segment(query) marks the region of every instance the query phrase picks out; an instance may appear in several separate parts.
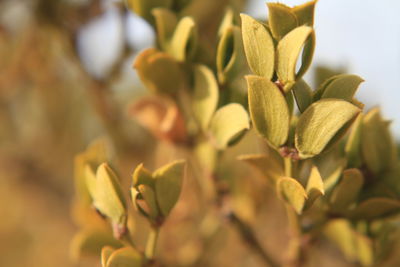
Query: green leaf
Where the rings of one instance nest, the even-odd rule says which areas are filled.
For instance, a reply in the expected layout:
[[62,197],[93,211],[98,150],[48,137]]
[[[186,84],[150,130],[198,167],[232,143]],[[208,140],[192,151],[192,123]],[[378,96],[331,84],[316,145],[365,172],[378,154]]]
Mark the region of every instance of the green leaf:
[[109,166],[105,162],[98,167],[96,175],[96,191],[94,199],[94,206],[103,214],[108,217],[114,222],[120,224],[125,224],[127,216],[126,211],[126,206],[125,199],[122,192],[120,184],[115,174]]
[[321,196],[325,194],[324,188],[324,184],[322,178],[318,169],[315,165],[311,169],[310,175],[307,183],[306,192],[308,197],[305,205],[305,209],[311,207],[315,200]]
[[157,202],[161,212],[165,216],[167,216],[175,205],[178,200],[181,191],[184,174],[185,161],[179,160],[171,163],[160,168],[153,173],[153,177],[155,178],[156,182],[155,187]]
[[137,71],[139,77],[146,87],[153,92],[161,94],[165,94],[169,95],[174,94],[182,88],[184,87],[184,79],[182,71],[178,63],[174,58],[167,54],[159,51],[153,48],[150,48],[140,53],[137,57],[135,61],[134,66]]
[[297,18],[298,24],[299,26],[304,25],[313,26],[314,24],[314,16],[315,6],[317,2],[317,0],[313,0],[315,1],[310,1],[301,5],[296,6],[292,8],[292,10],[296,16]]
[[349,167],[354,168],[359,167],[361,164],[361,134],[362,130],[363,114],[360,114],[355,121],[350,131],[350,133],[345,146],[345,151]]
[[313,100],[313,93],[309,85],[302,79],[300,79],[293,85],[292,90],[294,96],[296,100],[296,102],[300,112],[303,113],[308,107],[308,106],[312,104]]
[[235,25],[234,20],[235,22],[235,11],[230,7],[229,6],[226,10],[218,31],[218,37],[221,37],[227,29]]
[[146,185],[153,187],[155,182],[152,176],[151,172],[144,167],[143,163],[142,163],[138,165],[134,171],[132,176],[133,182],[132,186],[135,187],[136,187],[143,184]]
[[126,0],[129,8],[138,15],[142,17],[151,23],[153,22],[153,18],[151,14],[151,12],[154,8],[163,7],[167,8],[171,7],[172,3],[172,0]]
[[249,106],[251,118],[258,133],[265,138],[273,147],[278,148],[285,143],[288,137],[290,118],[288,106],[284,96],[276,84],[262,77],[254,76],[246,76],[248,87]]
[[125,247],[117,250],[112,253],[107,262],[107,267],[141,267],[143,262],[141,254],[133,248],[131,247]]
[[331,206],[335,211],[343,211],[348,208],[351,204],[355,202],[362,187],[364,182],[364,178],[362,173],[357,169],[348,169],[343,172],[343,177],[339,183],[335,188],[332,193],[330,198]]
[[166,8],[156,8],[152,10],[152,14],[154,15],[156,25],[158,41],[163,50],[167,50],[168,48],[169,43],[174,33],[176,26],[178,22],[176,15],[170,10]]
[[99,230],[89,229],[84,229],[79,232],[74,236],[72,240],[70,249],[71,257],[75,260],[79,259],[86,256],[98,256],[100,254],[101,250],[104,246],[110,246],[116,248],[123,246],[120,242],[115,239],[111,233],[105,232]]
[[193,111],[193,115],[200,125],[203,131],[207,130],[211,119],[217,107],[219,96],[219,88],[216,80],[212,71],[207,67],[203,65],[198,65],[194,67],[194,84],[192,105]]
[[[315,46],[315,34],[313,28],[306,26],[301,26],[296,28],[289,33],[278,43],[277,52],[277,69],[276,69],[279,81],[284,85],[285,92],[288,92],[297,80],[301,78],[311,64],[313,54]],[[298,72],[296,74],[296,65],[302,51],[303,49],[301,66]]]
[[144,184],[142,184],[138,186],[138,190],[143,198],[147,206],[144,210],[150,218],[155,219],[159,216],[158,206],[157,204],[156,195],[152,187],[149,186]]
[[243,57],[243,45],[240,28],[236,26],[233,26],[226,29],[222,35],[218,45],[217,52],[216,61],[218,76],[218,80],[223,84],[227,83],[228,80],[233,80],[242,67],[244,62]]
[[173,57],[179,61],[184,62],[182,61],[187,61],[193,57],[196,52],[198,35],[195,21],[190,17],[184,17],[179,21],[172,38],[170,44],[168,51]]
[[306,192],[301,184],[296,180],[292,178],[288,177],[283,177],[277,181],[277,191],[280,196],[289,204],[293,207],[298,214],[301,214],[302,212],[307,199],[307,195]]
[[245,14],[241,14],[242,26],[242,36],[244,48],[247,59],[248,64],[253,73],[257,74],[256,75],[264,77],[269,80],[272,78],[274,71],[275,53],[275,49],[273,41],[271,36],[265,26],[251,17]]
[[364,117],[363,122],[361,136],[361,148],[362,156],[369,170],[376,174],[383,172],[390,169],[395,165],[397,157],[397,150],[392,136],[389,130],[389,124],[381,116],[379,108],[374,108],[367,113]]
[[373,219],[391,215],[395,213],[400,213],[400,201],[393,199],[387,198],[377,197],[375,198],[371,198],[362,202],[353,210],[349,213],[352,218],[357,219],[371,220]]
[[269,16],[268,20],[271,31],[274,38],[278,40],[284,37],[288,33],[298,26],[298,22],[297,18],[295,14],[290,7],[280,3],[267,3],[268,8],[269,12]]
[[113,247],[108,246],[104,246],[101,251],[101,263],[102,267],[106,267],[107,262],[109,258],[111,255],[115,250]]
[[85,167],[85,171],[86,185],[88,191],[92,199],[93,199],[96,197],[97,185],[97,181],[95,172],[91,166],[87,164]]
[[300,117],[296,128],[295,139],[295,144],[301,158],[308,158],[320,154],[324,149],[339,132],[349,126],[348,124],[360,113],[360,109],[346,101],[334,99],[323,99],[314,103],[310,106],[307,109]]
[[360,77],[356,75],[344,74],[334,76],[329,79],[323,83],[321,87],[315,92],[314,101],[316,101],[322,98],[333,98],[342,99],[351,102],[359,86],[364,80]]
[[217,149],[223,150],[233,143],[245,133],[250,127],[249,117],[247,111],[239,104],[235,103],[231,103],[217,110],[212,119],[210,123],[210,133],[213,141]]
[[271,155],[242,155],[237,158],[240,160],[246,162],[252,166],[256,169],[271,182],[272,185],[275,185],[277,181],[280,177],[284,176],[284,170],[281,162],[280,162],[275,158]]

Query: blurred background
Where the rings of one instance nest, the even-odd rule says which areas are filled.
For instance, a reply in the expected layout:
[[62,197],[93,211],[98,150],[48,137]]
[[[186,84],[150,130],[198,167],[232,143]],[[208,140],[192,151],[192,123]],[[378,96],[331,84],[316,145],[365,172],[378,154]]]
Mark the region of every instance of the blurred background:
[[[151,156],[154,146],[148,133],[129,118],[128,107],[135,98],[146,93],[131,66],[136,54],[143,49],[154,45],[154,32],[146,22],[125,10],[122,1],[101,0],[0,0],[0,215],[0,266],[76,266],[70,256],[70,240],[77,230],[71,218],[70,207],[74,197],[73,174],[73,157],[81,151],[95,138],[106,134],[113,142],[116,153],[123,157],[124,174],[129,174],[139,161],[144,161]],[[345,71],[359,75],[365,79],[357,95],[367,108],[377,105],[381,106],[386,117],[393,121],[392,126],[396,139],[400,140],[400,89],[400,19],[398,12],[400,5],[399,1],[347,0],[320,0],[317,6],[315,27],[317,36],[317,44],[313,67],[328,65],[339,71]],[[262,20],[268,15],[264,0],[243,1],[227,0],[193,0],[194,5],[188,14],[196,10],[196,20],[211,29],[222,19],[210,13],[207,7],[216,5],[221,12],[229,3]],[[284,4],[295,5],[305,2],[300,0],[284,0]],[[306,79],[313,80],[312,69]]]

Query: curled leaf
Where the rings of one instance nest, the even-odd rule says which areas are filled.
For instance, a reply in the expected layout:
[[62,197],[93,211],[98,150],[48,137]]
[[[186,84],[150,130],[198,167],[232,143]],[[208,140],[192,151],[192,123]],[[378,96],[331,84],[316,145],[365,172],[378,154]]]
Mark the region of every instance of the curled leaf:
[[241,14],[242,26],[242,36],[244,48],[248,64],[253,73],[257,74],[256,75],[264,77],[269,80],[272,78],[274,71],[275,53],[275,49],[273,41],[271,36],[265,26],[251,17],[245,14]]
[[292,91],[294,96],[296,100],[297,105],[301,113],[305,111],[308,107],[308,106],[312,104],[313,100],[313,93],[309,85],[302,79],[299,79],[293,86]]
[[298,214],[301,214],[302,212],[307,199],[307,195],[305,190],[303,186],[296,180],[292,178],[288,177],[283,177],[277,181],[277,190],[279,195],[289,204],[293,207]]
[[390,132],[389,129],[389,124],[381,116],[379,108],[374,108],[365,115],[363,120],[361,136],[361,146],[362,156],[369,170],[376,174],[392,168],[395,164],[397,157],[397,150]]
[[164,51],[168,49],[169,43],[174,33],[177,23],[178,23],[176,15],[170,10],[166,8],[156,8],[152,10],[152,14],[154,15],[157,31],[158,42],[163,49]]
[[198,35],[195,21],[190,17],[183,17],[178,23],[170,43],[168,51],[175,59],[182,62],[187,61],[193,57],[196,52]]
[[290,7],[280,3],[267,3],[268,8],[269,12],[269,16],[268,23],[269,21],[269,26],[274,37],[274,38],[278,40],[282,38],[288,33],[298,26],[298,22],[297,18],[295,14]]
[[246,76],[248,86],[249,94],[248,93],[250,114],[254,125],[258,133],[266,139],[271,146],[278,148],[285,143],[288,137],[289,129],[289,122],[290,118],[288,106],[284,96],[277,86],[276,84],[262,77],[254,76]]
[[207,67],[203,65],[197,65],[194,69],[194,83],[192,103],[193,111],[193,115],[199,123],[204,132],[208,127],[211,119],[217,107],[219,95],[219,90],[217,82],[212,71]]
[[184,76],[177,61],[172,57],[166,53],[158,51],[157,49],[151,48],[140,53],[135,60],[134,67],[137,71],[139,77],[146,87],[153,92],[161,94],[172,95],[176,93],[184,87]]
[[343,131],[345,131],[360,112],[360,109],[346,101],[335,99],[323,99],[312,104],[299,118],[295,134],[295,144],[301,158],[308,158],[320,154],[331,141],[336,140],[335,135],[338,134],[342,135]]
[[218,149],[222,150],[235,142],[239,138],[247,131],[250,127],[249,117],[247,111],[239,104],[235,103],[231,103],[217,110],[212,119],[210,123],[210,133],[215,145]]
[[101,251],[101,263],[102,267],[106,267],[107,262],[109,258],[111,255],[115,250],[113,247],[108,246],[104,246]]
[[349,207],[353,202],[355,202],[362,187],[364,182],[364,178],[361,172],[357,169],[348,169],[343,172],[343,176],[341,180],[337,186],[336,186],[331,195],[330,200],[332,208],[339,211],[343,211]]
[[243,44],[241,34],[241,30],[236,26],[231,26],[225,30],[220,39],[217,50],[216,62],[218,74],[218,79],[223,85],[229,80],[233,80],[238,72],[239,72],[244,63],[243,58]]
[[156,181],[155,186],[155,191],[158,205],[162,214],[165,216],[167,216],[175,205],[178,200],[181,191],[184,174],[185,161],[180,160],[171,163],[167,165],[160,168],[154,172],[153,176]]
[[96,208],[103,214],[111,219],[115,223],[122,225],[126,223],[127,214],[126,213],[126,204],[125,199],[122,192],[121,186],[116,175],[109,166],[105,162],[98,167],[96,174],[96,191],[93,197],[94,201],[93,203]]
[[107,261],[106,267],[141,267],[143,262],[141,254],[133,248],[131,247],[125,247],[114,251],[109,257]]
[[[279,41],[277,49],[277,66],[276,70],[279,81],[284,85],[285,92],[289,91],[296,81],[302,77],[311,64],[313,54],[315,46],[315,34],[313,29],[308,26],[301,26],[296,28],[286,35],[283,39]],[[302,56],[301,67],[296,74],[296,64],[303,50]]]
[[305,209],[311,207],[315,200],[321,196],[325,194],[324,188],[324,184],[320,173],[317,167],[313,166],[311,169],[311,172],[307,183],[306,192],[308,197],[305,205]]
[[292,10],[296,16],[297,18],[298,24],[299,26],[304,25],[313,26],[314,24],[314,16],[315,6],[317,2],[317,0],[313,0],[297,6],[293,7]]
[[322,85],[315,93],[314,97],[314,101],[318,100],[322,98],[333,98],[342,99],[347,101],[352,102],[354,96],[359,86],[364,80],[360,77],[356,75],[344,74],[334,76],[325,81]]
[[363,118],[363,114],[360,114],[355,121],[350,131],[350,133],[345,146],[345,150],[349,167],[353,168],[358,167],[361,165],[361,135]]
[[127,0],[127,4],[128,6],[133,12],[147,20],[147,21],[151,23],[153,22],[153,18],[151,12],[154,8],[164,7],[167,8],[171,7],[173,0]]

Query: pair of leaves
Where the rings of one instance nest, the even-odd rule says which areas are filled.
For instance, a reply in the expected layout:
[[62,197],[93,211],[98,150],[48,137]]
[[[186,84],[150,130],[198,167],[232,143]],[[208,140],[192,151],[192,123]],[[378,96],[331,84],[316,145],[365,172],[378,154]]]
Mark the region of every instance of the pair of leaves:
[[[133,174],[133,185],[131,189],[132,200],[135,207],[144,215],[150,219],[152,223],[158,223],[158,220],[162,219],[169,215],[170,212],[178,200],[181,191],[184,174],[185,161],[179,160],[166,165],[158,169],[152,173],[146,169],[145,169],[141,163],[135,170]],[[146,207],[142,207],[138,202],[141,198],[146,202]]]
[[185,82],[184,75],[178,62],[170,55],[153,48],[149,48],[140,53],[135,60],[134,66],[141,80],[148,89],[155,93],[167,95],[174,95],[185,86]]
[[126,203],[118,178],[114,172],[107,163],[102,163],[97,169],[95,174],[92,167],[87,164],[85,168],[86,180],[87,186],[91,195],[93,199],[93,205],[103,214],[109,218],[116,225],[125,226],[127,218]]
[[[328,144],[333,142],[340,137],[350,124],[360,112],[360,109],[346,101],[337,99],[322,99],[309,106],[300,116],[295,129],[295,145],[301,158],[309,158],[321,153]],[[285,98],[277,86],[273,83],[265,78],[257,76],[246,76],[249,93],[249,107],[252,120],[257,132],[267,140],[270,145],[276,149],[286,143],[289,133],[290,117],[289,108]]]
[[162,48],[177,60],[181,62],[187,61],[193,57],[196,53],[198,34],[196,24],[192,17],[184,17],[178,21],[177,16],[168,9],[162,8],[158,8],[153,10],[156,23],[157,33],[159,43]]
[[[268,80],[272,80],[275,69],[279,80],[284,86],[284,91],[288,92],[296,81],[301,78],[309,67],[311,63],[315,45],[315,37],[314,30],[310,27],[306,26],[302,26],[295,28],[282,39],[279,42],[276,49],[271,35],[265,26],[261,23],[246,15],[242,14],[242,30],[243,42],[247,61],[252,72],[259,76],[264,77]],[[296,67],[298,59],[302,53],[302,61],[300,69],[296,73]]]
[[126,247],[115,249],[109,246],[104,246],[101,251],[101,261],[102,267],[141,267],[143,263],[143,257],[138,251],[131,247]]
[[352,229],[350,222],[344,219],[337,219],[335,220],[331,220],[324,228],[324,232],[325,236],[335,244],[342,252],[348,260],[353,261],[355,260],[360,262],[364,266],[371,266],[374,260],[373,245],[370,239],[367,237],[358,233]]
[[397,160],[397,150],[389,129],[390,122],[383,120],[383,119],[378,108],[374,108],[365,115],[362,122],[361,139],[361,144],[362,158],[370,171],[376,174],[389,170],[394,166]]
[[306,209],[310,208],[317,198],[324,195],[324,185],[320,174],[317,167],[313,166],[310,173],[307,184],[306,189],[295,179],[288,177],[283,177],[278,180],[277,185],[277,190],[279,195],[289,204],[293,207],[298,214],[300,214]]
[[296,6],[292,8],[280,3],[267,3],[268,8],[269,12],[269,27],[271,30],[273,37],[278,40],[282,38],[296,27],[304,25],[313,26],[314,22],[314,13],[316,1],[311,1],[304,4]]

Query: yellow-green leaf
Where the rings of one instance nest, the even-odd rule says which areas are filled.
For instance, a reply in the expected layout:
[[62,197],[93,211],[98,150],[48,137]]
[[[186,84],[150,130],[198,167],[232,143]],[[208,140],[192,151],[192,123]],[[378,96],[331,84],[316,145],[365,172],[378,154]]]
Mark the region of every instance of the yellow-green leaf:
[[265,138],[273,147],[278,148],[285,143],[288,137],[290,118],[288,106],[284,96],[277,86],[272,82],[262,77],[254,76],[246,76],[248,87],[249,106],[251,118],[258,133]]
[[114,251],[109,258],[107,262],[107,267],[141,267],[142,265],[142,257],[140,253],[133,248],[131,247],[125,247]]
[[348,167],[355,168],[360,166],[361,164],[361,134],[362,130],[363,114],[360,114],[355,121],[350,131],[350,133],[345,146],[345,150],[348,163]]
[[217,107],[219,95],[219,88],[216,80],[213,73],[209,68],[204,65],[198,65],[194,67],[194,83],[192,105],[193,111],[193,115],[199,123],[203,131],[207,130],[211,119]]
[[374,198],[371,198],[360,203],[355,209],[350,212],[351,217],[356,219],[360,219],[369,220],[398,213],[400,212],[400,201],[393,199],[378,197]]
[[364,80],[360,77],[356,75],[346,74],[342,74],[340,75],[334,76],[325,81],[321,87],[315,92],[314,101],[318,100],[322,98],[333,98],[342,99],[351,102],[359,86]]
[[226,10],[218,31],[218,36],[221,37],[224,32],[230,27],[234,26],[235,25],[234,20],[235,22],[235,11],[230,7],[229,6]]
[[191,59],[194,55],[196,53],[198,36],[196,24],[192,17],[183,17],[178,23],[170,43],[168,51],[173,57],[179,61],[187,61]]
[[133,182],[132,186],[135,187],[142,184],[148,185],[152,187],[154,186],[154,180],[150,171],[145,168],[143,164],[139,164],[134,171],[132,176]]
[[174,58],[167,54],[159,51],[153,48],[150,48],[140,53],[137,57],[135,61],[134,65],[141,80],[147,88],[153,92],[157,93],[170,95],[175,93],[181,89],[184,85],[184,78],[182,72],[178,63]]
[[217,149],[223,150],[224,149],[239,139],[250,127],[249,117],[247,111],[239,104],[235,103],[231,103],[217,110],[212,119],[210,123],[210,133],[213,141]]
[[138,190],[146,203],[147,206],[144,210],[150,218],[155,219],[159,214],[157,202],[156,197],[156,195],[154,191],[150,186],[143,184],[142,184],[138,186]]
[[324,184],[322,178],[318,169],[315,165],[311,169],[310,175],[307,183],[306,192],[308,197],[305,205],[305,209],[311,207],[315,200],[319,197],[325,194],[324,188]]
[[397,157],[397,150],[392,136],[389,130],[389,124],[381,116],[379,108],[374,108],[364,116],[361,135],[361,146],[362,156],[369,170],[376,174],[390,169],[395,165]]
[[364,182],[364,178],[362,173],[357,169],[348,169],[343,172],[343,177],[337,186],[336,186],[331,195],[330,200],[332,208],[336,211],[343,211],[348,208],[351,204],[355,202],[362,187]]
[[[283,39],[279,41],[277,49],[277,66],[276,70],[279,81],[284,85],[285,92],[289,91],[296,81],[301,78],[309,67],[311,63],[315,45],[315,34],[313,29],[308,26],[301,26],[296,28],[286,35]],[[297,62],[302,52],[303,51],[302,55],[301,66],[298,72],[296,73]]]
[[304,25],[313,26],[314,22],[314,16],[315,6],[317,2],[317,0],[313,0],[315,1],[310,1],[306,3],[293,7],[292,10],[296,16],[297,18],[298,24],[299,26]]
[[323,99],[314,103],[310,106],[307,109],[300,117],[296,128],[295,139],[295,144],[301,158],[308,158],[320,154],[332,139],[334,139],[335,135],[350,126],[349,123],[351,123],[360,112],[360,109],[346,101],[335,99]]
[[290,7],[280,3],[267,3],[269,14],[268,20],[271,31],[275,39],[279,40],[292,30],[298,26],[298,22],[297,18],[295,14]]
[[269,80],[272,78],[274,71],[275,53],[275,49],[273,41],[271,36],[265,26],[251,17],[245,14],[241,14],[242,26],[242,36],[244,47],[245,52],[247,59],[248,64],[253,73],[260,76],[264,77]]
[[90,229],[84,229],[75,235],[72,240],[70,249],[71,257],[75,260],[79,259],[86,256],[94,256],[98,257],[100,253],[103,246],[110,246],[116,248],[123,246],[120,242],[115,239],[111,233]]
[[106,267],[107,262],[109,258],[111,255],[115,250],[113,247],[108,246],[104,246],[101,251],[101,263],[102,267]]
[[313,93],[310,87],[303,79],[300,79],[293,85],[292,90],[293,94],[296,100],[297,105],[301,113],[305,111],[308,107],[308,106],[312,104],[313,100]]
[[179,160],[171,163],[160,168],[153,173],[153,176],[156,180],[155,188],[157,201],[160,210],[164,216],[167,216],[175,205],[178,200],[181,191],[184,174],[185,161]]
[[281,177],[284,176],[284,170],[281,162],[280,162],[275,158],[271,155],[243,155],[238,157],[239,160],[246,162],[252,166],[256,169],[260,171],[262,175],[266,177],[270,181],[272,185],[275,185],[277,180]]
[[293,207],[298,214],[301,214],[302,212],[307,199],[307,195],[306,192],[301,184],[296,180],[292,178],[288,177],[283,177],[278,180],[277,185],[277,191],[280,196],[289,204]]
[[154,15],[157,31],[158,42],[163,49],[163,50],[167,50],[170,40],[172,37],[176,27],[177,23],[178,23],[176,15],[169,9],[165,8],[156,8],[152,10],[152,14]]
[[109,166],[105,162],[98,167],[96,175],[96,193],[94,199],[94,206],[103,214],[110,218],[114,222],[120,224],[125,224],[127,216],[126,211],[126,206],[125,199],[122,192],[120,184],[115,174]]
[[142,17],[151,23],[153,22],[153,18],[151,14],[151,11],[155,8],[159,7],[163,7],[167,8],[171,7],[173,0],[126,0],[129,8],[138,15]]
[[97,185],[97,181],[95,172],[91,166],[90,165],[86,165],[85,168],[85,174],[86,182],[86,186],[92,199],[93,199],[96,197]]
[[217,50],[216,62],[218,75],[218,79],[223,85],[229,80],[233,80],[242,67],[244,62],[243,53],[243,45],[240,28],[236,26],[228,27],[222,35],[219,42]]

